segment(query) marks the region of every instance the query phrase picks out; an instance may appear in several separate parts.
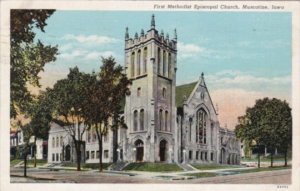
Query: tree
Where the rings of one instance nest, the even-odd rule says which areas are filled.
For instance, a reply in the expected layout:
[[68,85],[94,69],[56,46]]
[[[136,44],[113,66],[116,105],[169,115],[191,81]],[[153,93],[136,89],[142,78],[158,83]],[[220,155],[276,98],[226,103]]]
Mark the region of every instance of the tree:
[[[26,114],[27,122],[23,122],[19,120],[17,123],[17,126],[20,127],[23,135],[23,139],[24,145],[20,148],[23,156],[24,162],[24,175],[26,178],[27,174],[27,157],[29,150],[30,146],[34,146],[34,167],[36,167],[36,142],[37,138],[46,139],[48,136],[48,132],[50,128],[50,123],[52,118],[51,116],[52,112],[52,108],[48,99],[48,95],[47,92],[42,92],[40,95],[32,99],[30,103],[28,103],[28,105],[26,109]],[[31,138],[35,139],[34,140],[33,144],[30,143]]]
[[11,46],[11,83],[11,94],[10,111],[11,118],[15,118],[19,113],[23,112],[31,101],[32,98],[30,92],[27,87],[29,85],[39,87],[39,72],[43,70],[44,65],[49,62],[55,61],[57,53],[57,47],[47,46],[38,40],[35,41],[35,34],[34,30],[38,29],[43,32],[46,25],[46,21],[54,12],[54,10],[11,10],[11,40],[10,38]]
[[31,119],[30,123],[29,123],[27,128],[30,128],[32,133],[31,134],[34,138],[34,167],[36,167],[36,147],[37,149],[36,142],[38,138],[39,138],[44,140],[48,138],[48,133],[50,129],[50,123],[52,119],[52,112],[53,108],[52,107],[51,102],[49,99],[49,90],[45,92],[42,92],[31,104],[27,110],[27,115],[29,115]]
[[57,81],[52,90],[52,98],[54,106],[55,114],[55,121],[62,125],[64,129],[71,137],[74,143],[75,147],[77,163],[77,170],[80,171],[81,155],[81,148],[83,144],[83,135],[87,128],[87,124],[84,119],[83,112],[84,105],[87,101],[85,89],[89,85],[88,83],[90,79],[90,75],[80,72],[76,66],[75,68],[71,69],[66,79],[64,79]]
[[[273,165],[273,156],[275,148],[283,148],[286,152],[291,145],[292,123],[291,110],[288,104],[284,101],[274,98],[271,99],[267,98],[257,100],[255,105],[251,108],[247,108],[246,113],[244,116],[239,117],[239,123],[236,127],[235,131],[238,137],[245,140],[250,141],[255,141],[257,146],[265,146],[271,150],[271,168]],[[286,161],[286,154],[285,159]]]
[[95,130],[97,137],[99,149],[99,171],[101,172],[103,168],[102,163],[103,141],[103,136],[107,135],[107,134],[110,129],[114,131],[120,126],[125,127],[124,122],[120,117],[119,113],[122,108],[120,103],[122,99],[124,99],[125,94],[128,90],[127,86],[129,82],[126,76],[123,72],[123,68],[121,66],[117,66],[114,57],[110,57],[108,58],[102,58],[102,62],[103,64],[100,69],[100,73],[97,75],[93,74],[90,79],[89,84],[86,89],[87,97],[84,109],[84,115],[87,123],[91,129]]

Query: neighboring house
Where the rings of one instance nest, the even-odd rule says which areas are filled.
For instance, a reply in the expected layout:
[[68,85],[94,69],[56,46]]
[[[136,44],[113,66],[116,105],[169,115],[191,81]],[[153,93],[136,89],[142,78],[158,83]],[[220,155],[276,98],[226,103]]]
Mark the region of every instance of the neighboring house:
[[[126,95],[124,111],[124,119],[128,129],[119,129],[117,134],[113,135],[112,131],[109,131],[103,147],[103,162],[113,162],[115,159],[130,162],[154,162],[216,164],[220,163],[225,164],[239,164],[240,160],[240,143],[235,137],[234,132],[226,129],[221,128],[218,119],[218,114],[214,106],[208,90],[206,86],[203,72],[197,82],[176,87],[177,55],[177,35],[175,29],[173,38],[171,39],[168,34],[160,33],[156,30],[154,16],[152,16],[151,27],[146,33],[142,30],[139,36],[136,32],[135,37],[130,39],[128,29],[126,29],[125,38],[125,71],[128,77],[132,82],[130,89],[130,94]],[[75,162],[76,158],[73,142],[71,138],[61,126],[53,123],[49,132],[49,137],[48,162],[54,163],[67,162]],[[89,163],[94,163],[98,162],[98,144],[93,132],[85,132],[82,147],[82,161]]]
[[[17,155],[21,153],[17,153],[18,149],[19,148],[20,148],[25,144],[23,138],[23,133],[21,129],[19,128],[16,129],[11,129],[10,132],[10,154],[12,159],[16,158],[20,158],[21,157]],[[36,142],[36,148],[37,146],[36,153],[36,158],[39,159],[45,159],[47,158],[48,150],[48,142],[41,139],[37,139]],[[28,158],[30,159],[34,158],[34,144],[33,146],[34,141],[34,137],[33,135],[30,139],[29,144],[30,142],[30,150],[29,148]]]

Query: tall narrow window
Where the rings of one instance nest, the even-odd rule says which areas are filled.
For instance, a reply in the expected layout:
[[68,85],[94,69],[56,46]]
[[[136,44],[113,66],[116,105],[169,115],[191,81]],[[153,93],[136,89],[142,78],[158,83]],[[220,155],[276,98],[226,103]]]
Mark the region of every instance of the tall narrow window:
[[189,118],[189,140],[191,143],[192,139],[191,141],[192,137],[192,118]]
[[134,126],[134,131],[137,131],[138,127],[138,110],[137,112],[135,109],[133,118]]
[[91,131],[87,131],[88,141],[89,142],[91,142]]
[[166,88],[163,88],[162,91],[162,97],[165,98],[166,98]]
[[165,111],[165,131],[169,131],[168,126],[168,119],[169,121],[168,116],[168,111]]
[[60,146],[63,146],[63,137],[61,135],[60,140]]
[[134,72],[135,68],[135,54],[136,53],[132,52],[131,57],[131,77],[134,77],[135,73],[135,70]]
[[214,135],[214,128],[212,127],[214,127],[212,122],[211,127],[211,145],[213,145]]
[[162,75],[164,75],[165,77],[166,73],[166,51],[163,51],[163,71]]
[[163,121],[162,110],[160,110],[159,113],[159,130],[162,130]]
[[53,136],[52,141],[52,146],[54,149],[55,145],[55,138]]
[[143,55],[144,69],[144,73],[147,73],[147,56],[148,50],[147,52],[147,47],[145,47],[144,50]]
[[140,112],[140,130],[143,131],[144,129],[144,110],[143,108]]
[[162,73],[161,72],[161,51],[159,47],[157,53],[158,54],[157,57],[158,70],[158,74]]
[[56,137],[56,147],[59,147],[59,137]]
[[137,97],[140,97],[141,93],[141,88],[139,86],[137,89]]
[[198,109],[197,116],[196,135],[196,142],[206,144],[206,120],[207,116],[206,112],[202,109],[200,109],[199,111]]
[[137,57],[137,75],[140,75],[141,73],[141,50],[138,50]]
[[171,57],[172,59],[171,54],[170,52],[168,55],[168,68],[167,75],[169,76],[166,76],[170,78],[171,76]]

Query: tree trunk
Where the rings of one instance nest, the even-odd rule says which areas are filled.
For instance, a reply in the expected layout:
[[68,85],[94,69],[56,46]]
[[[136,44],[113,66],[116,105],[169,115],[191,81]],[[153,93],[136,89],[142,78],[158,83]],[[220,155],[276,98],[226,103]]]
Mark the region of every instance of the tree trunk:
[[76,151],[77,161],[77,171],[80,171],[81,169],[80,162],[81,164],[81,154],[80,150],[81,152],[80,146],[80,142],[78,141],[76,141],[75,147]]
[[34,155],[34,167],[36,167],[36,153],[37,149],[36,142],[36,135],[34,138],[34,151],[33,149]]
[[98,142],[99,146],[99,172],[102,172],[103,170],[102,158],[103,148],[102,138],[102,134],[100,134]]
[[24,153],[24,177],[27,177],[27,168],[26,170],[27,166],[27,149],[25,144]]
[[117,162],[119,157],[118,155],[120,155],[120,152],[117,151],[118,147],[118,131],[117,129],[113,129],[113,162],[115,163]]
[[285,161],[284,166],[287,167],[287,148],[284,153]]
[[260,168],[260,153],[258,151],[258,168]]
[[273,150],[271,153],[271,167],[273,167]]

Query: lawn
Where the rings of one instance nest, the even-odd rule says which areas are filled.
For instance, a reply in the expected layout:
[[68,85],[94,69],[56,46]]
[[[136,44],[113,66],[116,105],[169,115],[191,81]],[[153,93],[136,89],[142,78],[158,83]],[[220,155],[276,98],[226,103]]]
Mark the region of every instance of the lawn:
[[188,176],[192,176],[198,178],[213,177],[220,175],[218,173],[204,172],[202,173],[188,173],[183,175]]
[[238,168],[242,166],[232,165],[205,165],[201,164],[203,165],[196,164],[192,164],[193,167],[198,169],[201,170],[208,170],[223,169],[234,168]]
[[260,168],[256,168],[241,170],[232,170],[227,172],[237,173],[235,174],[248,173],[261,172],[266,171],[281,170],[285,169],[289,169],[292,167],[290,166],[285,167],[283,166],[278,166],[274,167],[268,167]]
[[[83,163],[85,164],[81,164],[81,168],[86,169],[99,169],[99,163]],[[66,164],[62,164],[62,166],[67,167],[72,167],[76,168],[77,167],[77,163],[64,163]],[[103,164],[103,169],[107,169],[111,164],[112,163],[103,163],[102,166]]]
[[14,159],[10,161],[10,166],[15,166],[16,165],[22,161],[24,160],[18,159]]
[[[284,162],[285,159],[284,156],[280,155],[274,155],[273,157],[273,161],[276,162],[276,161],[280,162]],[[250,158],[249,157],[241,159],[241,162],[257,162],[258,160],[257,155],[256,157]],[[270,155],[268,156],[261,156],[261,162],[269,162],[271,161],[271,157]],[[291,160],[291,156],[288,156],[287,159],[289,161]]]
[[190,176],[198,178],[212,177],[219,176],[224,176],[237,174],[250,173],[260,172],[267,171],[279,170],[292,168],[290,166],[286,167],[280,166],[282,167],[278,167],[258,168],[249,169],[239,170],[227,170],[216,172],[209,172],[191,173],[184,174],[182,175],[189,176]]
[[[45,159],[37,159],[36,162],[37,166],[42,166],[46,164],[47,162],[47,160]],[[10,161],[10,166],[14,166],[19,163],[25,160],[21,159],[15,159]],[[34,162],[34,160],[32,159],[28,160],[27,161],[27,165],[29,166],[33,166]]]
[[157,163],[130,163],[130,164],[126,166],[123,170],[128,171],[132,170],[133,171],[140,171],[157,172],[173,172],[182,171],[182,169],[176,164]]

